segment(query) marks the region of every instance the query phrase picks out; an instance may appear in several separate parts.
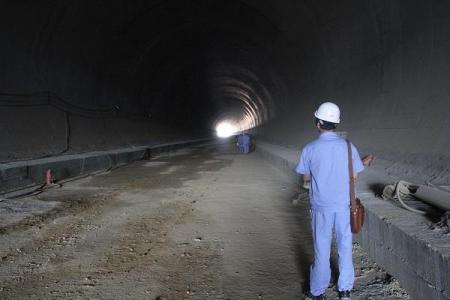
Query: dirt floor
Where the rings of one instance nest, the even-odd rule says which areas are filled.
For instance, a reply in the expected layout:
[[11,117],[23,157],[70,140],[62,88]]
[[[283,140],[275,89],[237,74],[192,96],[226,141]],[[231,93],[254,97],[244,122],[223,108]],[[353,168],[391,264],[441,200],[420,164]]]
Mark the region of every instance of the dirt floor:
[[[291,203],[296,194],[296,184],[284,174],[263,161],[255,152],[248,155],[237,154],[232,145],[223,144],[189,148],[136,163],[105,173],[66,183],[60,188],[55,188],[32,198],[0,202],[0,272],[0,299],[262,299],[299,299],[307,286],[308,271],[312,255],[307,202]],[[357,278],[353,299],[409,299],[396,280],[368,260],[363,251],[355,243],[354,256]],[[332,284],[327,293],[330,299],[338,297]],[[336,270],[335,256],[331,262]]]

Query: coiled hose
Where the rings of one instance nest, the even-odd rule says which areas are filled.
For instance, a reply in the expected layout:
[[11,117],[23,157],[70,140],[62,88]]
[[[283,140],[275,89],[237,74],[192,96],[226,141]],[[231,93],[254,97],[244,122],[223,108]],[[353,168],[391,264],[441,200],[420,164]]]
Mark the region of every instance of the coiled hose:
[[392,200],[397,201],[406,209],[410,211],[418,214],[425,215],[426,213],[425,211],[413,208],[405,203],[403,200],[406,198],[411,198],[413,193],[418,189],[418,186],[406,181],[400,181],[395,184],[391,185],[386,185],[383,191],[382,198],[385,200]]

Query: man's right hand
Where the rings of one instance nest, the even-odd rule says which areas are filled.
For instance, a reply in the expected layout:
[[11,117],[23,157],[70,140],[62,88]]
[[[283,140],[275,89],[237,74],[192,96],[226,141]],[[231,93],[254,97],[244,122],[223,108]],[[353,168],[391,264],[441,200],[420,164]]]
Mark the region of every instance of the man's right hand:
[[362,158],[362,162],[364,166],[370,166],[372,162],[375,158],[372,154],[368,154],[370,155],[367,155]]

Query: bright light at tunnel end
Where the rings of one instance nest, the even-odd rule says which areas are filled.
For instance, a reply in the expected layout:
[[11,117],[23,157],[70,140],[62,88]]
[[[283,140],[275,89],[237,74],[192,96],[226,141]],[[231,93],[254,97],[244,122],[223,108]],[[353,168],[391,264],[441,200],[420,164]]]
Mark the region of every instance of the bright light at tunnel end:
[[235,134],[239,131],[239,128],[231,123],[227,121],[223,121],[225,122],[220,122],[216,127],[216,133],[218,137],[222,138],[226,138],[231,136]]

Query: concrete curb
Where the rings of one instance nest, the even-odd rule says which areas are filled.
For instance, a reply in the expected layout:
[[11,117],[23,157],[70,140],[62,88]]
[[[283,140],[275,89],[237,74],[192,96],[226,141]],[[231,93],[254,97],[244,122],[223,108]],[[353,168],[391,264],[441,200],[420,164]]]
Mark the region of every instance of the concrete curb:
[[[396,206],[392,203],[381,200],[374,197],[374,192],[367,187],[374,182],[361,177],[358,187],[358,195],[364,203],[366,210],[366,220],[362,232],[354,237],[368,253],[369,257],[381,266],[390,274],[396,277],[407,291],[412,299],[436,299],[443,300],[450,299],[450,237],[429,229],[428,220],[424,217],[410,212]],[[294,171],[300,151],[262,142],[256,142],[256,150],[265,159],[283,171],[293,176],[297,176]]]
[[118,166],[124,165],[131,162],[144,159],[148,159],[157,154],[171,151],[209,141],[212,139],[197,139],[193,140],[148,146],[143,146],[105,151],[99,151],[80,154],[57,156],[53,157],[0,164],[0,193],[4,193],[15,190],[31,186],[35,186],[43,183],[45,179],[45,172],[51,168],[55,178],[62,180],[87,174],[97,171],[106,170]]

